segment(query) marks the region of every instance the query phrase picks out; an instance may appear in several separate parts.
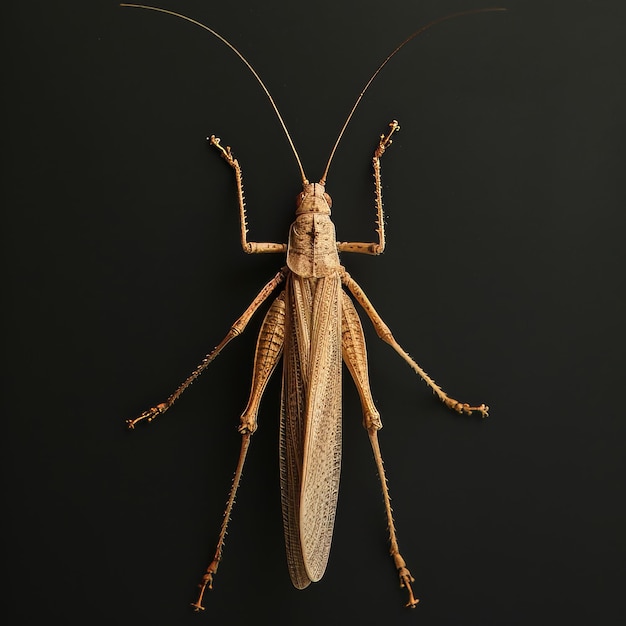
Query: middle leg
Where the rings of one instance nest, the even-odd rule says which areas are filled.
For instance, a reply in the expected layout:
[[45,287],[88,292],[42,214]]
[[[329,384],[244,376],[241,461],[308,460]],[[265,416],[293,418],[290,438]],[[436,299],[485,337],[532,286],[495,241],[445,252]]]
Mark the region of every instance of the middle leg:
[[344,270],[342,277],[342,282],[349,290],[365,311],[372,322],[378,336],[392,347],[426,383],[447,407],[459,413],[470,415],[476,411],[484,417],[488,416],[489,407],[484,404],[473,406],[467,403],[462,403],[451,397],[437,384],[397,342],[391,332],[356,281]]

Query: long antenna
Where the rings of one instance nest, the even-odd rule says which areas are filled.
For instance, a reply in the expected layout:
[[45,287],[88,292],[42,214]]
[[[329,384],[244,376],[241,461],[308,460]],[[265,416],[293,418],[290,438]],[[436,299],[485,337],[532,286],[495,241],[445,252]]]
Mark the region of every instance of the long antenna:
[[414,32],[395,48],[379,66],[365,85],[353,106],[343,125],[336,141],[333,147],[327,164],[322,177],[319,182],[324,185],[326,181],[331,163],[338,146],[353,115],[368,88],[387,63],[408,43],[414,38],[421,34],[432,27],[442,22],[462,16],[479,13],[495,11],[505,11],[505,8],[483,8],[454,13],[432,21]]
[[209,27],[187,16],[165,9],[152,6],[136,4],[120,3],[120,7],[126,7],[144,9],[167,14],[184,20],[200,27],[209,32],[232,50],[247,67],[261,86],[269,100],[284,131],[297,162],[301,175],[304,184],[308,183],[302,164],[286,125],[275,103],[266,86],[250,63],[247,60],[231,43],[218,33]]

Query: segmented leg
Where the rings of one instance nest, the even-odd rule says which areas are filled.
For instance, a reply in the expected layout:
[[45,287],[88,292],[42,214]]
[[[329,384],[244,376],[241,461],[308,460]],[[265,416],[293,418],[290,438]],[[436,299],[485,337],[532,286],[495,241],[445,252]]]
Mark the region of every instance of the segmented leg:
[[254,433],[257,427],[257,416],[261,399],[271,375],[279,362],[283,350],[285,330],[285,292],[283,291],[275,300],[266,315],[258,337],[255,355],[252,384],[249,399],[245,409],[240,419],[239,432],[243,434]]
[[198,598],[192,605],[196,611],[205,610],[202,604],[204,593],[207,587],[212,589],[213,578],[218,568],[222,555],[228,524],[239,485],[248,448],[250,443],[251,433],[244,433],[242,438],[240,454],[224,514],[216,550],[213,558],[205,573],[199,586],[200,590]]
[[240,318],[234,323],[225,338],[215,347],[213,351],[206,355],[202,361],[185,381],[169,396],[167,400],[145,411],[135,419],[130,419],[126,421],[128,428],[133,429],[137,423],[143,420],[150,422],[159,415],[165,413],[183,393],[219,354],[224,347],[234,338],[242,333],[253,315],[259,307],[284,280],[288,272],[287,268],[283,268],[266,284]]
[[389,125],[390,129],[387,135],[383,134],[380,136],[379,143],[374,153],[373,160],[373,164],[375,187],[376,227],[376,232],[378,235],[378,242],[367,243],[363,242],[338,242],[337,246],[339,251],[361,253],[375,255],[381,254],[385,248],[384,214],[382,196],[381,167],[380,160],[385,151],[392,143],[392,136],[394,132],[398,131],[400,127],[397,121],[393,120]]
[[343,358],[356,384],[362,404],[363,414],[363,425],[367,430],[370,440],[382,488],[389,532],[390,552],[399,575],[401,587],[406,588],[409,595],[409,600],[406,606],[414,608],[418,601],[414,596],[411,585],[413,579],[399,550],[395,526],[393,518],[389,492],[378,441],[377,432],[382,426],[379,413],[374,405],[369,383],[367,358],[364,335],[358,314],[349,296],[343,291],[342,318],[342,348]]
[[361,288],[344,269],[342,276],[342,281],[363,308],[372,322],[379,337],[391,346],[429,386],[445,405],[459,413],[471,414],[475,411],[480,413],[485,418],[488,414],[488,406],[484,405],[472,406],[466,403],[462,403],[448,396],[442,389],[410,356],[395,340],[390,330],[379,315]]
[[247,237],[248,229],[242,178],[242,173],[241,168],[237,160],[232,154],[230,146],[223,148],[218,137],[213,135],[209,138],[209,142],[221,152],[222,156],[235,172],[240,218],[240,228],[241,244],[245,253],[265,253],[286,252],[287,248],[287,244],[263,242],[248,242]]
[[257,416],[261,399],[270,377],[281,357],[284,340],[285,314],[285,296],[283,291],[273,303],[266,315],[259,334],[256,347],[251,390],[248,403],[240,419],[239,431],[242,435],[241,449],[235,474],[227,502],[215,553],[199,585],[200,590],[198,598],[192,605],[196,611],[204,610],[202,603],[206,588],[212,588],[213,579],[221,561],[227,529],[240,481],[251,436],[257,428]]
[[390,553],[394,561],[400,580],[400,586],[407,589],[409,597],[406,607],[415,608],[419,600],[414,596],[411,584],[414,580],[399,550],[393,517],[389,492],[381,453],[378,440],[378,430],[373,427],[367,430],[369,436],[381,484],[387,517],[390,542]]
[[377,430],[383,427],[379,413],[375,406],[372,396],[369,383],[368,365],[365,340],[360,319],[352,301],[346,293],[342,291],[342,353],[343,359],[356,385],[361,401],[363,413],[363,425],[366,430],[373,428]]

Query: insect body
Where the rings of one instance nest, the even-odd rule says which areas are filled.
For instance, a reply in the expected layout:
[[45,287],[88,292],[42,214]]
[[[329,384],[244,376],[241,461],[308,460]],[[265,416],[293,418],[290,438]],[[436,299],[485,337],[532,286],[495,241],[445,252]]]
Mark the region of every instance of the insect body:
[[199,596],[192,606],[201,611],[205,589],[211,586],[221,560],[227,527],[239,484],[251,436],[256,430],[259,405],[269,379],[282,357],[283,365],[280,428],[280,484],[288,567],[293,584],[300,589],[322,578],[329,557],[338,491],[341,460],[341,380],[342,360],[346,365],[358,389],[363,413],[363,424],[369,436],[382,488],[390,539],[390,551],[402,585],[408,592],[408,607],[418,604],[411,586],[413,579],[399,550],[386,479],[377,434],[382,424],[370,390],[365,342],[361,324],[353,299],[365,310],[379,337],[389,344],[429,386],[444,404],[459,413],[487,415],[488,406],[461,403],[447,395],[408,354],[397,342],[364,293],[340,263],[339,252],[381,254],[385,246],[381,175],[381,157],[392,142],[392,135],[400,129],[397,121],[391,122],[388,132],[380,136],[373,158],[377,236],[373,242],[338,242],[330,216],[332,201],[325,188],[330,162],[344,130],[369,84],[394,54],[424,28],[408,37],[378,68],[355,103],[340,133],[322,177],[318,183],[309,183],[282,118],[265,86],[252,67],[234,47],[211,29],[184,16],[162,9],[140,6],[182,18],[200,26],[222,40],[241,58],[263,87],[286,134],[300,169],[303,188],[297,199],[295,220],[291,226],[287,244],[248,241],[241,168],[229,147],[223,147],[216,136],[208,139],[234,171],[237,188],[242,247],[246,253],[286,253],[287,264],[266,284],[226,336],[166,401],[153,407],[127,423],[130,429],[143,420],[149,422],[167,410],[232,339],[242,333],[254,313],[273,293],[282,288],[266,313],[257,341],[250,397],[238,425],[243,441],[214,556],[201,581]]

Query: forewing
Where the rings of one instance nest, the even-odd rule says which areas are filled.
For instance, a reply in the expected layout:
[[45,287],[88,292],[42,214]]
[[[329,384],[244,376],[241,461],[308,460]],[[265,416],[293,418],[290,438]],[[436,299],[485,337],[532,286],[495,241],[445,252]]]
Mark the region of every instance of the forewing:
[[341,341],[341,283],[339,277],[331,275],[318,280],[312,313],[308,397],[306,411],[306,423],[300,511],[300,532],[304,562],[308,576],[314,582],[321,578],[326,568],[332,539],[339,485],[341,461],[341,367],[342,362]]
[[281,404],[280,443],[280,468],[281,496],[286,549],[289,572],[294,586],[301,589],[307,586],[311,581],[306,572],[301,548],[299,516],[307,393],[309,378],[308,371],[310,348],[310,321],[313,296],[308,281],[300,281],[294,275],[290,275],[286,287],[287,298],[286,303],[285,340],[283,355],[283,380]]
[[324,572],[329,555],[339,485],[341,450],[341,284],[337,275],[310,280],[291,275],[287,287],[288,294],[281,417],[281,492],[288,565],[293,584],[300,589],[320,579]]

